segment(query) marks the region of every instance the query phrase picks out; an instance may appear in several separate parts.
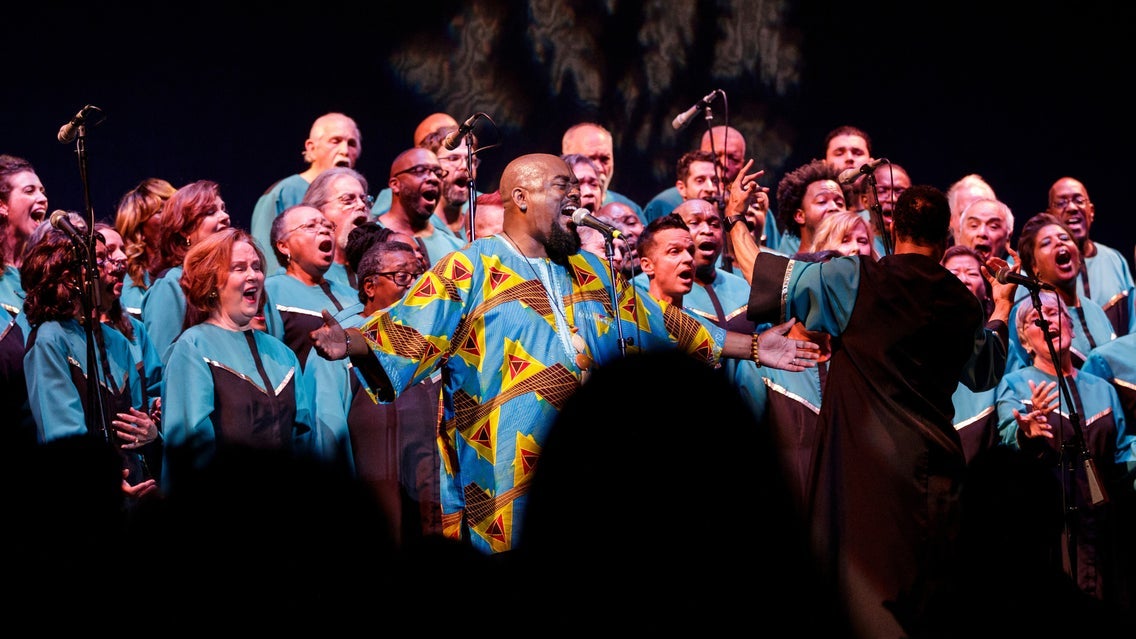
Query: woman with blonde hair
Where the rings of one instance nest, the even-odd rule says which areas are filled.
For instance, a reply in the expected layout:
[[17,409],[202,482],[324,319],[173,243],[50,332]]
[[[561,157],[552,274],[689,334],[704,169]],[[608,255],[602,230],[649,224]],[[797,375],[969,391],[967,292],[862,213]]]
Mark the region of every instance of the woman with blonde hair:
[[827,250],[834,250],[843,255],[856,255],[869,256],[874,260],[880,259],[874,248],[873,234],[867,222],[857,212],[847,211],[838,211],[826,215],[817,228],[811,252],[817,253]]
[[122,294],[120,300],[124,310],[136,318],[141,318],[142,297],[151,284],[149,267],[157,248],[162,206],[177,191],[168,181],[158,178],[147,178],[126,193],[119,199],[114,224],[114,228],[124,241],[124,251],[127,259]]

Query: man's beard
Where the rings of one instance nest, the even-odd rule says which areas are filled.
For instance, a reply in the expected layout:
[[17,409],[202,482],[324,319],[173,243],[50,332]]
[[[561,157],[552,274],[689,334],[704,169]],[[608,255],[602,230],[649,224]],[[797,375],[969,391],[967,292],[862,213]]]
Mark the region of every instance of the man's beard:
[[578,253],[581,247],[581,241],[577,234],[568,230],[560,224],[554,224],[544,244],[546,253],[552,262],[562,265],[567,265],[569,256]]
[[437,201],[432,204],[425,203],[421,195],[421,189],[417,189],[411,193],[405,190],[399,197],[405,211],[407,212],[409,220],[412,224],[418,224],[427,223],[433,214]]
[[464,206],[469,198],[469,191],[467,187],[461,187],[455,184],[449,184],[444,186],[444,200],[453,205]]
[[427,224],[432,216],[434,211],[434,208],[417,207],[418,203],[416,203],[414,207],[410,207],[406,209],[408,213],[408,217],[412,224]]

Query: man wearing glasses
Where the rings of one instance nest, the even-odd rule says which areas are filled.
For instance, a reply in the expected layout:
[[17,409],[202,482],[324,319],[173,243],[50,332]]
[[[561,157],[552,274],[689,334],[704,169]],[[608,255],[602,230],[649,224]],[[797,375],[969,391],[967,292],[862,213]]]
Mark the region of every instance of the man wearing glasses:
[[1098,303],[1105,311],[1112,323],[1117,336],[1128,334],[1136,327],[1136,315],[1132,311],[1133,302],[1131,296],[1135,284],[1126,258],[1118,250],[1090,238],[1090,229],[1095,217],[1095,206],[1089,198],[1086,187],[1079,180],[1066,176],[1054,182],[1049,191],[1047,212],[1051,213],[1068,226],[1081,250],[1083,264],[1077,284],[1078,293]]
[[443,168],[434,152],[426,148],[416,147],[407,150],[398,155],[392,164],[388,183],[392,193],[391,209],[376,219],[381,226],[415,237],[429,267],[444,256],[463,247],[466,241],[448,232],[440,229],[431,221],[442,197],[443,181],[451,172]]
[[[448,173],[442,181],[441,194],[431,222],[442,231],[453,235],[464,243],[469,240],[469,225],[468,214],[471,195],[470,188],[475,181],[480,158],[475,155],[470,159],[467,136],[463,136],[457,146],[451,150],[445,148],[444,143],[446,136],[458,130],[458,126],[443,126],[426,136],[419,145],[432,151],[437,155],[440,164]],[[476,198],[479,193],[474,193],[472,197]],[[476,139],[473,146],[477,147]]]
[[[501,173],[501,189],[505,208],[502,233],[476,240],[446,256],[435,256],[436,265],[413,283],[403,299],[369,316],[363,325],[346,329],[328,310],[324,311],[325,324],[311,335],[318,355],[335,360],[348,357],[377,402],[392,403],[416,383],[441,372],[444,398],[439,443],[442,454],[441,487],[443,535],[485,554],[512,550],[526,508],[528,487],[550,430],[565,401],[583,384],[589,371],[623,355],[622,335],[634,338],[634,350],[678,349],[713,367],[721,357],[743,357],[798,370],[813,365],[817,347],[770,330],[758,337],[706,326],[677,307],[666,308],[624,285],[616,303],[611,303],[609,270],[599,257],[582,251],[571,217],[581,206],[578,180],[566,162],[556,155],[537,153],[514,158]],[[430,155],[400,157],[392,174],[423,164],[435,155],[424,149],[413,151]]]

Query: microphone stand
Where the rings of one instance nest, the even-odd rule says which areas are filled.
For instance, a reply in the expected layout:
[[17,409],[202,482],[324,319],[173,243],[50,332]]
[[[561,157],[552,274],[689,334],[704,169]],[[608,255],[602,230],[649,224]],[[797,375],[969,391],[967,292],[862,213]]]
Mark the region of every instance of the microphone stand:
[[81,248],[83,266],[82,291],[83,321],[86,339],[87,361],[87,404],[86,417],[88,432],[99,435],[111,445],[115,445],[113,432],[108,421],[105,398],[101,388],[99,354],[105,362],[105,346],[102,339],[100,316],[101,300],[99,286],[99,274],[96,256],[94,233],[95,216],[91,200],[87,168],[86,139],[86,127],[82,124],[77,128],[76,149],[88,220],[85,243],[72,242]]
[[474,241],[475,235],[476,195],[474,166],[473,161],[475,152],[474,147],[474,139],[471,131],[466,134],[465,139],[467,150],[466,159],[467,173],[469,176],[469,181],[467,185],[468,195],[467,234],[468,241]]
[[[725,218],[724,211],[726,203],[724,166],[716,159],[718,155],[716,150],[712,124],[713,114],[710,105],[704,107],[707,134],[710,141],[711,151],[715,157],[715,168],[718,178],[718,182],[716,186],[716,205],[723,230],[725,227]],[[733,273],[734,255],[732,241],[729,233],[723,232],[723,249],[720,259],[722,269]],[[724,134],[729,135],[728,131]]]
[[616,276],[616,271],[614,263],[614,237],[608,236],[605,232],[605,253],[608,264],[610,278],[611,282],[609,290],[618,338],[618,343],[621,356],[626,356],[626,342],[621,321],[619,315],[620,314],[616,286],[617,281]]
[[496,132],[496,124],[488,114],[483,112],[476,112],[467,122],[470,126],[464,137],[467,148],[466,161],[467,172],[470,178],[467,186],[468,192],[467,236],[469,241],[474,241],[475,235],[476,196],[474,157],[477,153],[500,146],[500,142],[496,141],[491,144],[475,148],[476,141],[473,134],[472,123],[476,118],[483,118],[489,121]]
[[892,245],[892,239],[890,234],[887,230],[883,219],[882,208],[876,188],[876,182],[873,171],[865,174],[866,183],[865,188],[871,189],[873,204],[869,207],[870,215],[872,219],[877,233],[880,237],[883,244],[885,253],[882,257],[893,254],[894,249]]
[[[1039,327],[1046,336],[1047,348],[1054,366],[1061,396],[1068,407],[1069,420],[1073,431],[1072,441],[1065,443],[1058,428],[1059,470],[1062,476],[1062,498],[1064,514],[1064,531],[1066,538],[1066,548],[1071,576],[1075,584],[1077,577],[1077,558],[1076,527],[1071,523],[1078,510],[1074,494],[1074,489],[1078,463],[1086,475],[1090,505],[1098,506],[1108,502],[1108,497],[1084,438],[1079,409],[1070,389],[1070,383],[1052,340],[1048,338],[1049,322],[1043,314],[1039,288],[1030,287],[1029,291],[1033,305],[1038,315],[1035,325]],[[1071,452],[1076,446],[1076,454]]]

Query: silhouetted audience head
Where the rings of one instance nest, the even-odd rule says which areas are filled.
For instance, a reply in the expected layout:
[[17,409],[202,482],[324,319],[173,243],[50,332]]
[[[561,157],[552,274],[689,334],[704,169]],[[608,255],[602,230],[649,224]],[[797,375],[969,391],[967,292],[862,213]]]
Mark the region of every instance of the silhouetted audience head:
[[[4,502],[6,556],[3,563],[6,582],[5,609],[9,624],[22,617],[52,629],[73,624],[88,630],[108,620],[115,606],[107,607],[107,600],[137,590],[150,555],[131,555],[140,545],[124,533],[128,519],[122,483],[122,458],[109,443],[95,435],[73,435],[26,448],[8,448],[2,472],[6,490]],[[59,609],[60,600],[49,593],[60,593],[60,587],[70,592],[65,608]]]
[[[603,618],[617,624],[699,625],[704,632],[758,619],[762,630],[791,629],[799,636],[830,636],[840,626],[830,594],[817,576],[769,433],[762,431],[736,390],[721,373],[676,350],[629,355],[599,368],[567,401],[553,425],[535,471],[513,565],[537,593],[555,587],[556,597],[536,597],[526,603],[537,619],[587,627]],[[660,389],[681,387],[682,401],[659,399]],[[634,401],[635,419],[627,419],[626,405]],[[710,413],[714,415],[712,434],[706,430]],[[762,589],[754,585],[755,579],[767,581]]]
[[910,637],[938,639],[1021,636],[1053,638],[1077,636],[1107,636],[1129,619],[1127,614],[1078,589],[1061,568],[1061,558],[1053,555],[1052,549],[1060,547],[1064,516],[1061,484],[1047,463],[1024,451],[1003,445],[983,450],[970,462],[960,495],[961,520],[955,576],[950,589],[930,602],[923,627],[911,629]]
[[341,611],[322,620],[334,628],[344,612],[398,595],[397,552],[383,513],[364,486],[313,459],[288,452],[233,445],[222,447],[206,467],[191,470],[167,493],[161,503],[141,513],[131,526],[144,551],[161,557],[163,581],[156,619],[180,619],[189,624],[234,615],[236,620],[259,618],[268,624],[283,622],[275,615],[255,612],[281,606],[288,624],[313,622],[334,610]]

